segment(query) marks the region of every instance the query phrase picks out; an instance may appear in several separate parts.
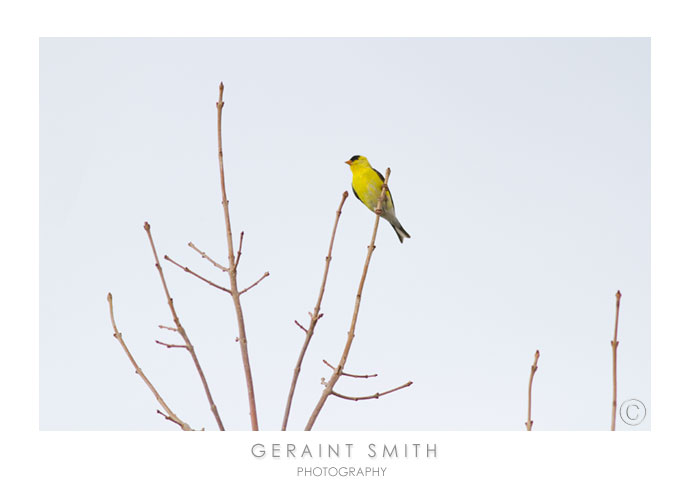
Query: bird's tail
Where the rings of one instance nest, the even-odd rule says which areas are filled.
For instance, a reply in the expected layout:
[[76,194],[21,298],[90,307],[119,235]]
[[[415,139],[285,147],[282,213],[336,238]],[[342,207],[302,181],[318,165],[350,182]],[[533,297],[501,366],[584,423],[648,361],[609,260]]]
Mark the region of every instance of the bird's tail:
[[386,217],[395,231],[402,244],[405,238],[410,238],[410,236],[407,232],[402,226],[395,216]]

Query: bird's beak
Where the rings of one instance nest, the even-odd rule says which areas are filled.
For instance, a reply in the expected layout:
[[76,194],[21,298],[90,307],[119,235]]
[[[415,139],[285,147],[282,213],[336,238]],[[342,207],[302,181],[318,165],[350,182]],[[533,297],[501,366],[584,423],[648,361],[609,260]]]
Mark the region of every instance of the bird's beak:
[[352,162],[351,160],[347,160],[346,162],[345,160],[345,163],[351,166]]

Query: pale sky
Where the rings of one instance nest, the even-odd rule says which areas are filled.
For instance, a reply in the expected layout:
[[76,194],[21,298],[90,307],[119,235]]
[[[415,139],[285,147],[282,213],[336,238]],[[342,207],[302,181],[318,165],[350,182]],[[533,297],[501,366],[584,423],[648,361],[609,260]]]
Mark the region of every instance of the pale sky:
[[[261,429],[279,430],[292,371],[304,336],[292,320],[305,324],[316,299],[335,210],[343,190],[350,190],[351,175],[344,161],[355,154],[365,155],[380,172],[391,166],[390,186],[401,223],[412,237],[401,246],[390,226],[382,222],[368,277],[347,372],[380,374],[368,380],[341,380],[335,390],[350,395],[368,395],[413,380],[413,386],[375,401],[352,402],[329,398],[314,430],[524,430],[529,370],[536,348],[542,353],[534,383],[534,430],[608,430],[611,401],[611,348],[615,291],[622,290],[618,358],[618,403],[635,397],[646,405],[647,419],[636,428],[617,421],[618,430],[650,429],[650,39],[316,39],[42,39],[40,52],[40,429],[177,429],[154,412],[158,406],[112,335],[105,295],[113,292],[117,324],[136,360],[176,413],[194,427],[216,428],[189,354],[160,347],[155,339],[179,344],[179,338],[156,327],[172,323],[142,224],[149,220],[159,251],[220,283],[226,278],[185,245],[191,241],[219,260],[226,255],[217,163],[215,107],[218,82],[225,82],[224,149],[233,230],[246,232],[238,279],[246,287],[268,270],[271,275],[243,298]],[[164,262],[163,266],[180,317],[195,347],[227,429],[249,429],[249,417],[233,307],[230,297]],[[374,216],[351,195],[344,206],[319,324],[302,369],[288,428],[302,429],[321,392],[320,378],[331,374],[320,360],[337,361],[345,342]]]

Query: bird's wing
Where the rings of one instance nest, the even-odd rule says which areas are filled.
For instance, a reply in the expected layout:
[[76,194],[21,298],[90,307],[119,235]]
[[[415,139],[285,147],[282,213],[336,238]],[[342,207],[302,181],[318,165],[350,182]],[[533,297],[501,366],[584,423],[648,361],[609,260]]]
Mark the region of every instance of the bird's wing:
[[[381,180],[381,185],[385,180],[385,179],[383,175],[378,171],[376,169],[372,168],[373,170],[378,176]],[[394,208],[394,199],[393,201],[392,195],[388,187],[388,194],[390,197],[390,198],[393,210]]]

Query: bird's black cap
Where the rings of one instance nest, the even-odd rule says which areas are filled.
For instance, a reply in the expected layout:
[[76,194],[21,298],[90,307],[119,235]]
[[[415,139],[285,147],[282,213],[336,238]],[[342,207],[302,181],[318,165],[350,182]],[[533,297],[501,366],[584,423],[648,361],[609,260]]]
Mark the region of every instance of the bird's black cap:
[[359,155],[355,155],[350,158],[350,162],[351,160],[352,162],[357,160],[361,157]]

